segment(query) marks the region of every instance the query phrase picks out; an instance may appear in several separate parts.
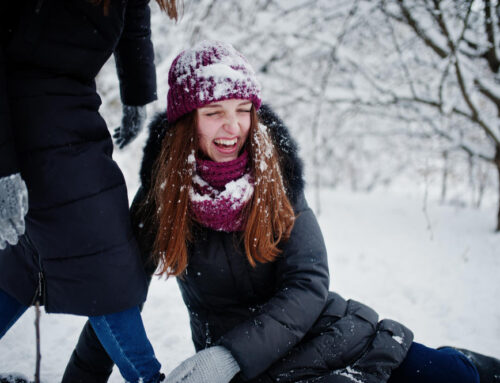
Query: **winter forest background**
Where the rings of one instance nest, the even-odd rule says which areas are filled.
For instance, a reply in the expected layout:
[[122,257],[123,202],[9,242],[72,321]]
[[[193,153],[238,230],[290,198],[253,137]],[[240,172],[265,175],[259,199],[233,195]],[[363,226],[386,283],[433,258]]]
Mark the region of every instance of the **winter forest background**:
[[[416,340],[435,347],[445,344],[462,346],[500,357],[500,112],[500,0],[185,0],[183,15],[175,24],[152,3],[152,25],[156,56],[159,100],[147,107],[149,117],[165,109],[168,69],[174,57],[184,48],[202,39],[218,39],[230,42],[247,57],[256,70],[263,88],[263,99],[282,117],[299,143],[305,161],[309,204],[317,213],[328,246],[332,289],[373,306],[382,316],[400,320],[415,332]],[[145,326],[166,372],[192,353],[187,315],[174,280],[154,280],[144,312]],[[42,381],[58,382],[79,333],[84,318],[60,315],[42,316]],[[30,376],[34,368],[34,333],[31,312],[21,319],[0,343],[0,372],[18,371]],[[103,102],[101,110],[111,130],[120,123],[121,106],[114,64],[111,59],[96,80]],[[132,199],[138,185],[138,169],[145,132],[124,151],[115,150],[114,157],[124,172]],[[115,370],[111,381],[122,381]]]

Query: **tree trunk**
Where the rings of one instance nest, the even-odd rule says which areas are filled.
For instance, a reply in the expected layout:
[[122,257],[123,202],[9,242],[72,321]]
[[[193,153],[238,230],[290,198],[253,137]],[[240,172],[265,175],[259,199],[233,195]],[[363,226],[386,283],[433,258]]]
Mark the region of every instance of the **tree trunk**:
[[444,150],[442,154],[443,158],[443,170],[442,174],[441,191],[441,203],[444,203],[446,199],[447,193],[447,187],[449,171],[449,160],[448,151]]
[[497,146],[496,147],[495,160],[495,164],[497,169],[498,175],[498,205],[497,224],[496,231],[500,233],[500,145],[499,145]]

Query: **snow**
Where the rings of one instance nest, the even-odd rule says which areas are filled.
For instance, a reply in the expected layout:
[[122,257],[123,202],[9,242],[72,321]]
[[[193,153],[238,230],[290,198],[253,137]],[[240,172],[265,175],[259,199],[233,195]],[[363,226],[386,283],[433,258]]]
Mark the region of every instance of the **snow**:
[[351,381],[355,383],[365,383],[361,380],[356,378],[356,375],[360,376],[360,372],[356,371],[349,367],[346,368],[338,371],[337,370],[337,374],[348,378]]
[[[192,48],[184,51],[175,64],[174,71],[177,84],[182,85],[186,85],[189,80],[191,89],[196,89],[201,100],[204,100],[212,97],[218,99],[225,97],[236,89],[242,95],[247,95],[256,94],[258,98],[260,94],[260,85],[251,66],[230,44],[217,42],[203,41],[197,44]],[[212,62],[208,65],[200,66],[199,61],[203,58],[209,54]],[[212,54],[216,51],[216,55]]]
[[403,344],[403,337],[394,335],[392,338],[397,342],[400,344]]
[[[237,201],[243,201],[245,202],[249,200],[253,193],[253,185],[250,175],[246,174],[243,177],[237,180],[229,182],[226,186],[225,192],[226,191],[230,197],[230,199],[236,201],[232,208],[237,209],[239,205]],[[221,197],[222,195],[225,193],[221,193]]]
[[[331,275],[331,288],[345,297],[356,299],[373,307],[381,316],[400,321],[415,332],[415,340],[432,347],[444,345],[458,346],[500,357],[500,304],[498,306],[500,265],[500,235],[492,232],[495,220],[494,211],[491,207],[476,209],[441,205],[431,200],[426,205],[427,219],[422,208],[422,196],[418,192],[408,193],[389,191],[367,194],[338,191],[322,190],[323,212],[319,219],[328,250]],[[143,313],[146,329],[165,372],[169,372],[179,363],[195,351],[191,343],[188,316],[175,281],[154,278]],[[43,314],[41,322],[42,362],[42,382],[47,383],[59,382],[85,319],[69,315]],[[2,373],[19,372],[32,377],[35,364],[34,312],[31,308],[13,327],[0,342],[0,367]],[[120,374],[115,370],[109,382],[121,382]]]
[[194,151],[189,155],[187,160],[188,164],[192,165],[195,164],[196,160],[195,154]]
[[[328,189],[321,189],[322,214],[319,219],[329,254],[331,289],[348,298],[353,298],[371,306],[383,317],[399,320],[415,333],[415,340],[432,347],[447,345],[464,347],[500,358],[500,234],[492,232],[495,225],[495,183],[486,190],[488,194],[479,210],[463,205],[469,191],[455,187],[454,192],[461,204],[454,206],[439,204],[434,196],[429,196],[422,190],[424,173],[426,188],[439,189],[440,173],[428,171],[436,164],[427,160],[437,143],[430,141],[411,152],[400,138],[384,135],[384,127],[372,115],[363,125],[355,117],[350,124],[343,123],[341,110],[332,108],[324,110],[321,122],[324,149],[332,148],[336,156],[324,158],[321,176],[326,180],[337,174],[342,182],[363,183],[363,175],[370,175],[370,170],[387,170],[392,179],[392,163],[410,164],[413,188],[381,190],[368,194]],[[317,148],[311,145],[310,124],[312,107],[315,103],[314,92],[321,78],[322,47],[330,44],[317,44],[313,28],[322,24],[308,22],[310,17],[324,16],[328,26],[319,36],[330,41],[339,32],[334,29],[343,24],[326,19],[330,12],[314,7],[304,7],[304,13],[289,11],[290,3],[277,18],[271,3],[269,12],[252,12],[259,2],[238,3],[238,7],[245,7],[239,19],[229,12],[232,3],[204,1],[194,6],[188,2],[184,20],[177,25],[167,22],[164,14],[153,12],[153,35],[156,52],[159,101],[148,105],[148,115],[165,108],[168,70],[175,55],[200,37],[224,39],[242,51],[256,70],[281,52],[291,52],[269,67],[267,73],[258,72],[258,76],[265,88],[263,100],[272,103],[301,145],[306,165]],[[143,313],[145,327],[166,373],[195,352],[191,341],[188,315],[174,279],[165,280],[154,278]],[[41,322],[42,383],[59,382],[85,320],[80,316],[43,314]],[[0,341],[0,373],[18,372],[33,377],[35,362],[34,310],[30,309]],[[386,52],[374,38],[366,38],[364,46],[357,46],[357,39],[350,39],[338,53],[338,58],[385,69],[396,80],[394,62],[382,57],[373,58],[374,51]],[[110,61],[100,74],[98,86],[103,99],[102,111],[111,131],[120,123],[121,111],[114,62]],[[138,169],[146,136],[146,129],[123,151],[115,150],[114,157],[125,174],[131,201],[140,181]],[[349,87],[354,85],[360,98],[369,98],[368,83],[354,75],[347,64],[332,72],[336,80],[327,96],[346,97],[353,94]],[[474,136],[466,141],[481,153],[490,147],[483,138]],[[420,83],[428,87],[436,81],[425,67],[417,72]],[[454,183],[467,182],[468,174],[463,166],[457,168]],[[378,131],[382,132],[377,145],[369,146],[369,134]],[[116,368],[109,382],[123,382]],[[360,23],[359,33],[371,34],[373,30]],[[315,206],[312,188],[308,193],[310,206]],[[215,66],[212,75],[220,79],[228,75],[218,73]],[[390,82],[386,85],[397,89],[402,83]],[[343,75],[349,79],[347,90],[342,84]],[[497,95],[499,91],[493,84],[487,88]],[[391,121],[386,128],[402,128]],[[297,32],[301,30],[309,40],[300,38]],[[426,109],[417,111],[434,118]],[[439,36],[432,33],[431,37],[440,44]],[[196,160],[193,153],[188,160],[191,165]],[[363,140],[349,139],[359,133]],[[417,50],[414,55],[424,58],[423,52]],[[339,6],[352,7],[349,0]],[[360,146],[359,150],[350,150],[350,145]],[[318,169],[310,168],[309,178]],[[484,76],[483,86],[492,76]],[[215,8],[208,18],[212,2]],[[340,8],[325,2],[324,6]],[[483,73],[480,64],[475,69]],[[449,106],[457,101],[449,99]]]
[[28,381],[31,378],[27,376],[22,374],[9,374],[3,375],[5,374],[0,373],[0,377],[2,380],[2,382],[11,383],[16,383],[20,380],[17,379],[24,379]]
[[[254,135],[254,140],[257,144],[256,150],[257,156],[257,165],[263,175],[268,168],[266,160],[271,158],[273,153],[273,146],[265,125],[259,123],[258,128]],[[259,182],[260,180],[256,181]]]
[[225,189],[221,192],[213,188],[198,175],[193,176],[193,182],[205,188],[208,192],[208,194],[200,194],[195,191],[194,188],[190,188],[189,195],[192,202],[207,202],[217,206],[220,200],[232,202],[231,208],[235,210],[250,199],[253,193],[254,188],[249,174],[246,174],[238,179],[230,182],[226,184]]

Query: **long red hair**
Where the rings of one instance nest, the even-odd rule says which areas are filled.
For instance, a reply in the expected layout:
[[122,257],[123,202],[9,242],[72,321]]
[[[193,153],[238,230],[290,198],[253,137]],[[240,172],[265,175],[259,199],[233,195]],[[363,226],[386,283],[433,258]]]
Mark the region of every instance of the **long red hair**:
[[[196,110],[180,118],[168,131],[162,142],[162,148],[153,168],[151,186],[140,213],[156,233],[152,255],[159,266],[158,274],[179,276],[186,269],[188,262],[188,245],[193,239],[192,229],[193,223],[189,213],[189,193],[195,168],[194,156],[198,146],[196,130],[197,125]],[[247,259],[253,267],[258,262],[264,263],[273,261],[280,253],[279,243],[289,237],[295,218],[294,212],[286,193],[278,154],[265,126],[259,124],[257,113],[252,106],[251,115],[251,124],[246,146],[249,153],[249,167],[254,179],[254,194],[245,209],[246,223],[242,238]]]

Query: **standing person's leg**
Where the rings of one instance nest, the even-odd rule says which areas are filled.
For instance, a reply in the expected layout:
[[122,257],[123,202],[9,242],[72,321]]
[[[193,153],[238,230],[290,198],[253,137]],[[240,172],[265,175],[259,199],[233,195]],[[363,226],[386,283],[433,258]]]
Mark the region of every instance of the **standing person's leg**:
[[139,308],[135,307],[122,312],[93,317],[88,318],[100,342],[110,357],[115,363],[119,369],[122,376],[129,382],[134,383],[139,381],[143,383],[155,383],[163,380],[163,376],[160,372],[161,365],[156,358],[152,347],[147,337],[143,324]]
[[414,342],[411,346],[405,359],[401,365],[396,369],[392,373],[388,383],[440,383],[444,382],[463,383],[480,383],[479,376],[477,369],[465,355],[451,348],[445,348],[436,350]]
[[97,337],[93,328],[89,321],[87,321],[79,337],[78,342],[73,352],[67,365],[62,379],[62,383],[106,383],[111,375],[114,363],[105,350]]
[[[111,375],[114,363],[100,342],[89,320],[84,326],[79,337],[77,344],[74,349],[66,367],[61,383],[106,383]],[[140,310],[142,311],[142,304]]]
[[19,318],[27,309],[28,307],[22,304],[1,289],[0,290],[0,340],[9,329]]

